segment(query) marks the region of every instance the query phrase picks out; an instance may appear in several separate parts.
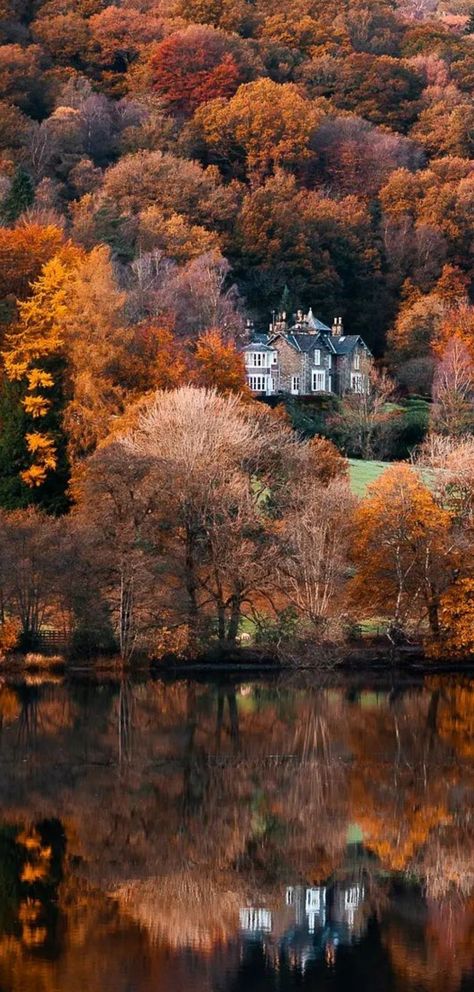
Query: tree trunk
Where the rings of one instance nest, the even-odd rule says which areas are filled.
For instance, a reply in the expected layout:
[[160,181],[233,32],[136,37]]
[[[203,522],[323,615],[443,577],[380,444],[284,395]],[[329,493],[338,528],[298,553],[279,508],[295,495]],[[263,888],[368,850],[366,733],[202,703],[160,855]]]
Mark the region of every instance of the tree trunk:
[[188,619],[190,630],[195,636],[198,623],[198,612],[197,585],[195,559],[195,536],[192,528],[186,527],[185,573],[185,585],[188,598]]
[[240,594],[236,594],[232,597],[231,604],[231,609],[228,627],[227,638],[228,645],[235,645],[239,628],[241,616],[241,601]]
[[439,614],[438,599],[432,599],[428,605],[428,617],[431,634],[437,641],[440,636]]

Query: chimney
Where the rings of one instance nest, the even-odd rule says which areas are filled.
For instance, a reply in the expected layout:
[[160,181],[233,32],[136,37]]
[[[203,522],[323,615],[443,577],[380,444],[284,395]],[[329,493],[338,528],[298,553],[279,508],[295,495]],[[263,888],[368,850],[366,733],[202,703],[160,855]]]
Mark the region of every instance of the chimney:
[[287,329],[287,315],[285,311],[276,313],[274,310],[272,313],[272,321],[270,325],[270,333],[275,333],[282,332],[284,333]]
[[343,328],[342,317],[336,317],[333,322],[332,329],[332,335],[335,337],[339,337],[343,335]]

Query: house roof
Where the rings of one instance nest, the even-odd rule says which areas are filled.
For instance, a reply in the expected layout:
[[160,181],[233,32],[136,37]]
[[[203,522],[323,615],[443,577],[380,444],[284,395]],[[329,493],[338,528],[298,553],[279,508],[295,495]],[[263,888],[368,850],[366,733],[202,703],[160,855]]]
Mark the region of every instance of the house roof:
[[267,335],[261,335],[255,334],[250,341],[243,346],[241,350],[246,351],[250,350],[253,351],[270,352],[274,350],[268,342]]
[[[266,351],[270,352],[274,350],[273,343],[278,337],[283,337],[294,350],[302,354],[307,353],[316,348],[324,348],[332,354],[342,356],[351,354],[359,344],[372,354],[360,335],[348,335],[334,336],[328,327],[314,318],[311,309],[305,319],[305,325],[296,325],[286,330],[279,330],[272,334],[254,332],[251,340],[242,349],[243,351],[250,350]],[[301,329],[306,326],[312,327],[312,331]]]
[[279,331],[269,340],[274,340],[278,337],[283,337],[294,349],[300,353],[307,353],[316,348],[325,348],[332,353],[337,353],[333,343],[333,339],[330,335],[321,332],[315,333],[300,332],[296,330],[291,329],[287,332]]
[[313,312],[311,307],[307,314],[305,319],[309,326],[314,329],[322,332],[331,333],[331,329],[321,321],[314,317]]
[[331,340],[335,349],[336,354],[343,355],[351,353],[356,347],[358,343],[365,344],[360,336],[361,335],[344,335],[340,336],[332,336]]

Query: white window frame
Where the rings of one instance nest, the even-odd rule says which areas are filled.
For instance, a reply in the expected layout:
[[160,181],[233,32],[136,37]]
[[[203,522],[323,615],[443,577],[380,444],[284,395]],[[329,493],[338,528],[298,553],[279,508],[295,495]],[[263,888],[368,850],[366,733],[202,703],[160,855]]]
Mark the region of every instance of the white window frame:
[[364,381],[364,376],[359,372],[351,372],[351,389],[354,393],[361,394],[366,392]]
[[306,888],[305,901],[305,908],[307,913],[312,912],[318,913],[325,907],[326,899],[326,890],[322,887],[312,887],[307,889]]
[[319,349],[315,349],[314,354],[314,364],[318,366],[322,365],[321,364],[321,350]]
[[240,929],[247,932],[255,932],[271,933],[272,929],[272,912],[263,908],[246,907],[239,910],[239,915]]
[[327,367],[328,369],[332,369],[332,355],[330,354],[328,354],[327,359]]
[[252,375],[247,375],[247,383],[251,391],[257,393],[266,393],[267,391],[268,377],[265,375],[256,374]]
[[354,358],[353,365],[354,371],[359,371],[360,369],[360,353],[355,353]]
[[291,378],[291,395],[299,395],[300,391],[300,381],[301,383],[300,375],[293,375]]
[[312,369],[312,376],[311,387],[313,392],[323,392],[327,391],[326,376],[326,372],[323,370],[318,370]]

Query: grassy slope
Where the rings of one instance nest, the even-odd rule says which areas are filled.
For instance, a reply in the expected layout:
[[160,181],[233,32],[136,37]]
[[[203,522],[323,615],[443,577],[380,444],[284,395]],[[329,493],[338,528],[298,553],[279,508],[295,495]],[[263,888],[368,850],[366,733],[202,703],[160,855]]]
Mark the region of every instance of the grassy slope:
[[367,488],[372,482],[376,481],[383,472],[388,469],[391,463],[375,461],[366,461],[354,459],[349,459],[351,486],[354,494],[361,497],[364,496]]

